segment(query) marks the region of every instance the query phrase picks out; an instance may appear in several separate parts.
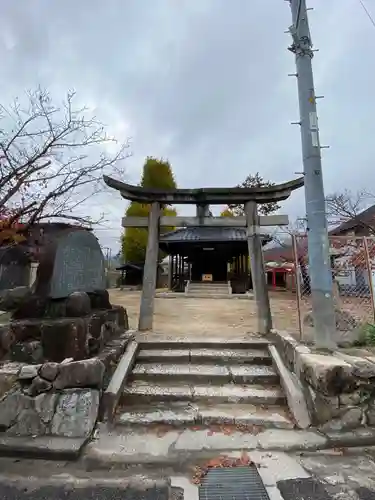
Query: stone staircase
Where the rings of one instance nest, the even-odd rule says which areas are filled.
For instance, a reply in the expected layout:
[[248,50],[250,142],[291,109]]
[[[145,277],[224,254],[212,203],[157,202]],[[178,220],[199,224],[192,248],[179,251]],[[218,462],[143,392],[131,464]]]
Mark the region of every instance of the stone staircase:
[[188,282],[186,286],[185,293],[186,295],[190,296],[206,298],[216,298],[227,297],[231,295],[232,291],[231,286],[229,282]]
[[290,429],[295,426],[290,418],[284,393],[281,388],[278,374],[273,365],[267,341],[260,338],[231,340],[219,339],[170,339],[164,340],[154,334],[139,340],[139,347],[134,366],[128,378],[120,399],[116,414],[116,425],[132,425],[169,424],[175,426],[226,424],[233,424],[246,426],[257,425],[264,427]]

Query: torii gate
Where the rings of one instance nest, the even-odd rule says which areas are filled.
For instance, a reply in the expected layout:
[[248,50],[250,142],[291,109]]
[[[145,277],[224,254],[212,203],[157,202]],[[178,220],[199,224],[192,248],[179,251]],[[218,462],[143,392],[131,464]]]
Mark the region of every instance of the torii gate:
[[[167,190],[134,186],[104,175],[104,182],[110,187],[119,191],[124,199],[151,205],[149,217],[124,217],[122,221],[122,227],[148,227],[148,237],[144,270],[138,330],[143,331],[152,330],[153,323],[154,301],[156,286],[159,242],[159,226],[179,227],[200,226],[246,227],[253,287],[257,310],[258,322],[258,332],[264,334],[269,333],[272,327],[272,320],[266,278],[264,268],[259,226],[279,226],[288,224],[288,216],[282,215],[258,216],[257,204],[282,201],[290,197],[291,192],[303,186],[304,182],[303,177],[281,184],[267,187],[241,188],[243,187],[227,188],[173,189]],[[213,204],[220,205],[245,204],[245,217],[208,217],[209,206]],[[161,205],[196,204],[196,217],[171,216],[161,217]]]

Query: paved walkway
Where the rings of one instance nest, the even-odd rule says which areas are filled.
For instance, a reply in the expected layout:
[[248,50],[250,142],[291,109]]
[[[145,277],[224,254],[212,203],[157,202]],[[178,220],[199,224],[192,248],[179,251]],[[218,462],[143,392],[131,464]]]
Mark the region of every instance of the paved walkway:
[[[208,334],[212,337],[252,335],[257,329],[257,319],[254,300],[186,298],[181,293],[181,298],[155,298],[154,327],[154,332],[174,335],[203,335]],[[297,334],[298,328],[297,307],[295,297],[290,297],[279,293],[271,297],[271,306],[275,328]],[[127,309],[131,328],[137,328],[141,292],[131,292],[112,289],[110,293],[110,299],[113,304],[122,305]]]
[[[151,472],[147,470],[110,470],[89,472],[83,469],[81,464],[71,464],[41,461],[0,459],[0,497],[9,500],[92,500],[134,500],[138,499],[149,500],[198,500],[198,487],[192,483],[193,470],[178,476],[165,470]],[[306,452],[302,454],[277,452],[257,451],[249,452],[249,458],[256,464],[270,500],[373,500],[375,496],[375,465],[372,450],[329,450],[324,452]],[[166,484],[170,480],[174,489],[172,497],[165,496]]]

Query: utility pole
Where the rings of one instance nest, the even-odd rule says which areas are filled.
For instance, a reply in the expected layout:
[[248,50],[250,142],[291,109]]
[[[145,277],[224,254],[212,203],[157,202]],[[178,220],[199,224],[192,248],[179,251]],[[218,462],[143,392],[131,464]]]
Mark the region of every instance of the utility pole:
[[298,88],[302,149],[305,186],[305,196],[308,240],[309,270],[311,285],[311,293],[316,347],[332,349],[335,347],[335,334],[336,326],[333,293],[333,286],[329,252],[329,246],[321,158],[321,149],[318,125],[312,66],[313,51],[307,15],[306,0],[288,0],[291,6],[293,25],[288,29],[294,41],[288,49],[295,54]]

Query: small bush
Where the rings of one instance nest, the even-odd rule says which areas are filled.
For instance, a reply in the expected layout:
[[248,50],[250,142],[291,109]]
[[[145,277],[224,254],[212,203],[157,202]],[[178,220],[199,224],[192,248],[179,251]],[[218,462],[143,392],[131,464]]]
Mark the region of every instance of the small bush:
[[375,347],[375,324],[366,323],[361,326],[359,335],[358,340],[355,345],[362,346],[370,346]]

